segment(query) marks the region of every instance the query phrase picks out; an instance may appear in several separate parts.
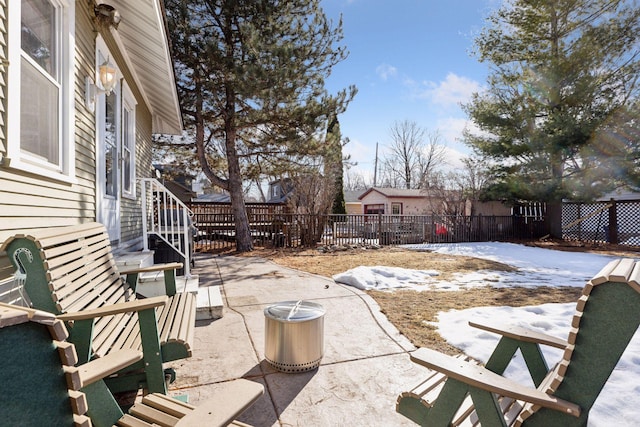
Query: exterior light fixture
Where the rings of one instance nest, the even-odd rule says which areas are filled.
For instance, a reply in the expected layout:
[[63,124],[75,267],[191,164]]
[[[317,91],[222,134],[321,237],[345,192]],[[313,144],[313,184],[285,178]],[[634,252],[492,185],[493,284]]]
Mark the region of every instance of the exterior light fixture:
[[85,105],[91,112],[95,111],[95,104],[97,96],[104,93],[104,94],[109,95],[113,90],[117,82],[117,69],[111,63],[108,57],[106,61],[99,66],[98,71],[98,76],[101,87],[99,87],[91,81],[91,79],[88,75],[85,80]]
[[107,27],[111,26],[116,30],[121,20],[121,17],[119,13],[114,7],[110,5],[105,3],[101,3],[94,7],[94,12],[96,19],[98,23]]

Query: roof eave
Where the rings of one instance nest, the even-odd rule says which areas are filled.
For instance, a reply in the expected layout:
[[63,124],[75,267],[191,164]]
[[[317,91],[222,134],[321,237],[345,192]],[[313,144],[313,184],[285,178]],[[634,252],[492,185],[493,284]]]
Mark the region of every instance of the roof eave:
[[128,64],[145,101],[152,115],[152,132],[179,135],[183,129],[183,124],[175,80],[172,58],[170,52],[163,10],[160,0],[137,0],[133,2],[124,0],[113,0],[109,2],[119,11],[122,18],[117,30],[113,30],[123,47],[123,55]]

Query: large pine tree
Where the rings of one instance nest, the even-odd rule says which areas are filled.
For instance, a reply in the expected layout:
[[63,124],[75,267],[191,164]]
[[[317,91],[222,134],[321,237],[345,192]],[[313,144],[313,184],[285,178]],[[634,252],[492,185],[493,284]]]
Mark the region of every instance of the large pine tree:
[[476,39],[476,49],[480,60],[492,64],[486,92],[477,94],[465,108],[470,117],[483,132],[466,135],[466,141],[480,153],[494,159],[492,195],[504,198],[547,202],[548,232],[555,237],[561,237],[561,211],[563,198],[588,200],[623,182],[629,182],[637,177],[638,161],[638,139],[629,138],[625,129],[638,128],[638,116],[630,112],[637,111],[640,70],[640,8],[635,0],[510,0],[491,15],[488,24]]
[[[316,137],[324,132],[330,115],[343,112],[356,89],[352,87],[333,95],[328,94],[323,83],[333,66],[347,57],[345,47],[336,45],[342,40],[342,22],[333,25],[325,16],[318,0],[166,0],[165,5],[181,105],[187,129],[194,135],[196,152],[203,172],[214,185],[229,191],[235,220],[237,251],[247,251],[253,249],[243,197],[243,180],[252,178],[258,164],[276,171],[285,170],[281,162],[302,161],[312,155],[323,155],[323,139]],[[214,168],[221,163],[227,164],[224,168]]]

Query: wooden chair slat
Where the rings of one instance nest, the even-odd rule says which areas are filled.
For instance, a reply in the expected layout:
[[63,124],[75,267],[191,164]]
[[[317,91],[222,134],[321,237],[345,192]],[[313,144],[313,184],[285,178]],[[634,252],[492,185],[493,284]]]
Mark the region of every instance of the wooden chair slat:
[[180,418],[187,414],[195,408],[194,406],[162,394],[156,393],[150,394],[143,397],[142,402],[148,406],[160,409],[175,416]]
[[75,252],[81,250],[87,250],[87,248],[93,248],[90,250],[94,251],[111,245],[105,239],[102,233],[91,236],[86,235],[80,240],[74,239],[57,246],[46,247],[42,249],[43,254],[49,265],[60,261],[56,261],[58,256],[71,252]]
[[82,415],[73,415],[73,423],[74,427],[91,427],[92,425],[90,418],[86,416]]
[[72,236],[76,235],[80,236],[104,233],[104,230],[102,224],[96,223],[86,223],[78,225],[63,227],[55,227],[43,229],[36,232],[28,233],[26,237],[38,242],[43,247],[55,246],[65,242],[69,241]]
[[58,351],[61,362],[65,365],[72,366],[78,364],[78,359],[77,354],[75,350],[75,346],[69,342],[63,341],[54,340],[54,344]]
[[179,419],[179,418],[163,412],[162,411],[146,405],[142,404],[137,404],[130,409],[129,413],[137,418],[141,419],[150,423],[165,427],[171,427],[176,425]]
[[153,425],[149,423],[134,417],[128,414],[126,414],[117,421],[117,426],[122,427],[153,427]]
[[610,273],[609,276],[609,281],[614,282],[620,282],[627,283],[632,272],[635,266],[635,261],[632,259],[622,259]]
[[103,355],[107,353],[128,323],[136,324],[137,319],[133,318],[134,314],[130,313],[114,315],[102,319],[108,320],[105,322],[101,322],[99,330],[94,329],[93,348],[97,355]]
[[88,404],[86,399],[86,395],[82,392],[73,390],[69,390],[69,397],[71,402],[72,410],[75,414],[80,415],[85,415],[88,409]]
[[160,338],[159,336],[161,342],[167,342],[169,335],[172,331],[172,323],[176,317],[180,300],[180,296],[176,295],[172,300],[169,305],[168,310],[166,307],[160,308],[161,311],[158,317],[158,323],[160,331]]
[[609,276],[616,267],[621,260],[612,260],[606,265],[592,278],[590,282],[594,285],[598,285],[609,281]]
[[74,278],[90,273],[90,269],[97,270],[98,275],[105,270],[111,270],[111,265],[109,262],[109,248],[106,247],[95,253],[81,253],[77,252],[58,257],[57,262],[54,264],[48,260],[46,264],[47,268],[48,280],[54,282],[60,278],[66,278],[71,282]]
[[633,287],[636,291],[640,292],[640,263],[636,263],[632,271],[629,276],[629,279],[628,284]]

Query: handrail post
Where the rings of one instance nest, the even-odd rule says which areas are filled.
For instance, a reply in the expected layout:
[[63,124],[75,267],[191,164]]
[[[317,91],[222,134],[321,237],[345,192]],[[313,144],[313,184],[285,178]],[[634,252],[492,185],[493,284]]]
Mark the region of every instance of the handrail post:
[[190,236],[191,230],[188,221],[188,214],[186,208],[182,208],[182,224],[184,248],[183,247],[185,263],[183,267],[185,277],[190,277],[190,263],[191,251]]

